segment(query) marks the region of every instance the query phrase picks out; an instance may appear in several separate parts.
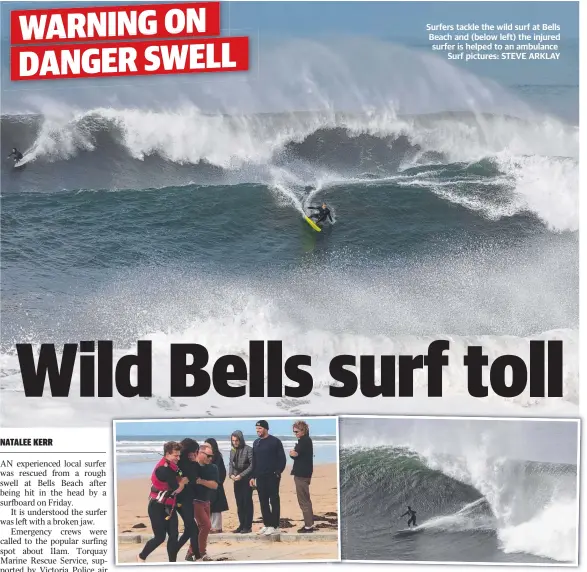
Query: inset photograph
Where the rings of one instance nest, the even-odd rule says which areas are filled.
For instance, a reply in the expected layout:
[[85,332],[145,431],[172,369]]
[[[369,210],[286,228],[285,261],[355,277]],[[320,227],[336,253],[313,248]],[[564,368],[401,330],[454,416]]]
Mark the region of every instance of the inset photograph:
[[340,417],[340,436],[341,537],[343,560],[377,562],[508,563],[578,565],[579,420],[401,417]]
[[134,564],[180,562],[338,561],[340,556],[338,506],[338,438],[336,418],[241,418],[243,419],[114,421],[117,543],[116,564]]

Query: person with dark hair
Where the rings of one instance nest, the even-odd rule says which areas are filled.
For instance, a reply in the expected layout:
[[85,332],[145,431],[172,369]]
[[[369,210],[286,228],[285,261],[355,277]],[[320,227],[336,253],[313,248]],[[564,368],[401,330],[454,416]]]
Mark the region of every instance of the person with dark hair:
[[279,489],[282,475],[287,463],[284,449],[281,440],[268,433],[269,427],[267,420],[261,420],[256,423],[256,430],[258,437],[253,444],[253,477],[250,481],[250,485],[257,487],[264,527],[257,533],[264,535],[279,533],[280,519],[280,502]]
[[10,159],[12,158],[16,162],[22,160],[23,156],[23,155],[18,149],[14,148],[13,147],[11,154],[6,158]]
[[234,493],[236,502],[239,521],[239,525],[237,529],[232,532],[236,533],[247,534],[252,532],[252,525],[254,512],[253,499],[253,490],[250,484],[249,479],[253,469],[253,451],[251,446],[247,446],[242,432],[238,430],[232,433],[231,438],[231,442],[232,446],[229,461],[229,476],[234,483]]
[[137,561],[143,563],[150,554],[163,543],[168,535],[167,548],[168,557],[170,562],[176,562],[178,550],[178,522],[176,509],[176,496],[183,491],[188,479],[182,475],[177,465],[180,455],[181,445],[173,440],[164,444],[162,459],[156,464],[151,477],[152,488],[149,497],[148,512],[154,536],[146,544],[141,552],[137,557]]
[[190,438],[186,438],[181,443],[182,449],[178,465],[184,476],[188,478],[189,482],[182,492],[177,497],[178,507],[177,509],[184,523],[184,531],[178,541],[178,553],[188,540],[190,541],[190,549],[186,558],[188,560],[195,560],[200,558],[198,543],[199,530],[195,520],[193,503],[194,499],[194,487],[199,476],[198,465],[196,457],[199,448],[199,444],[195,440]]
[[409,515],[409,519],[407,524],[408,528],[409,528],[412,523],[415,528],[417,526],[416,521],[416,511],[412,510],[410,506],[407,507],[408,510],[403,514],[402,514],[400,518],[402,518],[405,516]]
[[313,442],[309,435],[310,431],[307,423],[303,421],[296,421],[293,425],[293,431],[298,441],[294,448],[289,452],[290,456],[293,460],[293,467],[291,473],[294,477],[297,499],[304,518],[304,526],[297,531],[299,533],[311,533],[314,531],[313,524],[313,509],[310,494],[310,485],[313,472]]
[[211,528],[210,533],[222,533],[222,512],[227,511],[228,507],[227,499],[223,484],[227,475],[226,467],[216,439],[209,437],[206,441],[212,448],[214,456],[211,463],[217,467],[219,480],[217,489],[211,493],[210,505],[211,521]]

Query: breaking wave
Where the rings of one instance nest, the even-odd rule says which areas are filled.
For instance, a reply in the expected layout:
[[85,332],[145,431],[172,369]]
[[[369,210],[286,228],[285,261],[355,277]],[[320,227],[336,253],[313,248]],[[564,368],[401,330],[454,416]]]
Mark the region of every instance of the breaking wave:
[[[418,518],[417,530],[429,535],[452,533],[456,544],[461,535],[478,538],[477,543],[486,538],[496,537],[500,551],[507,553],[525,553],[562,562],[570,562],[576,559],[577,526],[576,465],[512,460],[490,454],[483,439],[474,447],[464,448],[461,456],[437,454],[431,442],[428,450],[422,447],[366,446],[343,447],[341,454],[341,488],[344,515],[353,519],[354,526],[372,510],[391,516],[392,527],[398,530],[405,525],[405,519],[397,519],[410,504],[416,509]],[[456,443],[466,441],[461,434]]]

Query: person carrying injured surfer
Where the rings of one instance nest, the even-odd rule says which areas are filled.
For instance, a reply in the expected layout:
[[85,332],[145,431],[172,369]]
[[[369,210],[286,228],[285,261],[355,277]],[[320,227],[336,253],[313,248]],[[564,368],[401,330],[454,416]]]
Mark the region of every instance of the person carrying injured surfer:
[[178,462],[178,466],[184,476],[189,479],[189,482],[181,493],[177,494],[177,511],[184,522],[184,531],[178,541],[178,553],[189,539],[190,545],[190,549],[186,558],[188,560],[197,560],[201,558],[199,550],[199,529],[195,520],[194,507],[194,488],[199,476],[199,466],[197,462],[197,454],[199,449],[199,445],[194,439],[186,438],[181,442],[182,449],[180,457]]
[[[200,556],[196,561],[209,561],[213,560],[207,553],[207,542],[209,533],[211,528],[210,511],[210,505],[211,493],[218,488],[219,476],[217,466],[211,463],[214,456],[213,450],[210,444],[204,443],[199,448],[196,458],[198,469],[199,477],[196,481],[193,492],[194,502],[194,513],[199,532],[198,537],[198,545]],[[186,560],[191,560],[191,551],[189,548],[186,556]]]
[[332,223],[333,220],[329,209],[325,202],[320,206],[308,206],[309,209],[317,210],[320,211],[309,216],[310,219],[314,219],[317,224],[324,222],[328,217]]

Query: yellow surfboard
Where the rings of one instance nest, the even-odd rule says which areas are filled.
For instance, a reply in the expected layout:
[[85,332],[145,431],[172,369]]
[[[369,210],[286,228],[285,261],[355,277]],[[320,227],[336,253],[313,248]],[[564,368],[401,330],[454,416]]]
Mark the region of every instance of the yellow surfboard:
[[312,220],[308,217],[306,216],[304,217],[306,221],[315,231],[320,232],[321,232],[321,228]]

